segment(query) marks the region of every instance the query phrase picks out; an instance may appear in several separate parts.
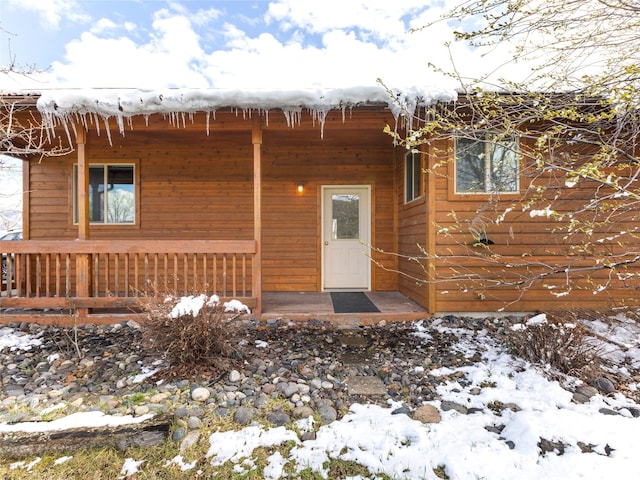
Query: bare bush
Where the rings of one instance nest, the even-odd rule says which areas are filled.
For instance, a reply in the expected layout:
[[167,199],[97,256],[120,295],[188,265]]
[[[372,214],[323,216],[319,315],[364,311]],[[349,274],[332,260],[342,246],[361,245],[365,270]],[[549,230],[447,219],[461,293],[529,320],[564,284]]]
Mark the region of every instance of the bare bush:
[[[141,300],[140,305],[149,315],[144,324],[143,339],[143,348],[151,353],[161,355],[169,362],[173,371],[182,375],[226,371],[234,361],[241,359],[241,353],[238,348],[238,338],[241,332],[241,325],[238,320],[240,313],[225,311],[225,307],[218,302],[209,300],[203,294],[199,297],[186,297],[181,300],[170,296],[159,295]],[[180,301],[184,302],[185,298],[202,300],[201,308],[193,309],[181,307]]]
[[506,336],[506,341],[518,356],[530,362],[544,365],[564,374],[574,375],[578,377],[590,377],[599,369],[601,349],[589,336],[587,329],[572,316],[559,314],[551,315],[541,314],[529,319],[526,323],[514,325]]

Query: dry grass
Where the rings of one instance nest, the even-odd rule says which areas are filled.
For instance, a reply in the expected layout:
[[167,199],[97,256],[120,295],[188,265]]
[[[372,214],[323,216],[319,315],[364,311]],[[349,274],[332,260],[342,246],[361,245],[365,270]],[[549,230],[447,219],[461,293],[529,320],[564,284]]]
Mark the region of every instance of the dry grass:
[[[233,480],[258,480],[264,478],[264,470],[269,462],[268,457],[278,450],[285,459],[292,448],[288,445],[269,448],[260,447],[254,450],[248,460],[235,463],[229,461],[223,465],[214,467],[206,456],[209,435],[203,432],[197,445],[182,454],[186,463],[196,461],[195,467],[184,471],[177,465],[168,462],[179,454],[179,446],[169,440],[161,446],[143,449],[131,449],[123,453],[113,449],[99,449],[86,450],[69,455],[70,459],[61,463],[56,463],[64,455],[45,455],[36,462],[31,458],[21,461],[11,460],[0,457],[0,478],[8,480],[91,480],[124,479],[125,475],[121,471],[128,457],[136,461],[144,460],[134,475],[125,478],[132,480],[181,480],[197,478],[215,478]],[[330,478],[345,478],[360,475],[367,479],[371,474],[367,468],[354,462],[337,459],[330,459],[325,466],[330,473]],[[286,464],[287,478],[306,480],[319,480],[325,478],[320,473],[305,469],[297,472],[295,464]],[[388,475],[378,474],[376,478],[389,479]]]
[[589,332],[582,323],[578,322],[575,314],[570,312],[555,312],[546,314],[546,322],[529,325],[521,329],[509,331],[506,336],[506,341],[518,356],[530,362],[549,366],[556,371],[581,378],[592,378],[599,369],[601,350],[589,337]]
[[214,374],[226,371],[236,362],[243,357],[237,347],[241,328],[237,314],[225,312],[222,305],[205,304],[196,315],[186,314],[173,318],[170,314],[176,302],[163,300],[174,297],[159,294],[152,298],[147,298],[140,304],[149,315],[144,324],[143,339],[143,347],[148,353],[157,355],[168,360],[173,375],[192,377],[205,373]]

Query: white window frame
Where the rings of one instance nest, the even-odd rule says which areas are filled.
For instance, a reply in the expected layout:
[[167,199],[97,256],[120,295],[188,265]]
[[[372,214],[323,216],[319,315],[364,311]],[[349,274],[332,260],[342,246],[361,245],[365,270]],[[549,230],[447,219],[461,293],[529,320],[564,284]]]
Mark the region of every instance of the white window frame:
[[[96,225],[115,226],[120,225],[127,226],[136,225],[137,221],[137,207],[139,200],[138,182],[137,175],[137,167],[136,163],[126,162],[102,162],[98,163],[89,163],[89,169],[102,167],[104,177],[103,184],[108,185],[107,177],[108,167],[131,167],[133,176],[132,192],[134,200],[133,211],[133,220],[125,222],[109,222],[108,208],[109,208],[108,192],[105,192],[106,196],[104,203],[104,210],[103,215],[104,221],[90,221],[90,225]],[[78,207],[78,165],[77,163],[73,165],[73,223],[77,225],[79,216]]]
[[[459,189],[459,159],[458,154],[459,150],[458,143],[462,140],[470,140],[469,135],[458,135],[454,137],[455,151],[454,156],[455,160],[454,175],[454,188],[456,194],[477,195],[498,194],[518,194],[520,190],[520,168],[519,137],[516,135],[507,135],[496,132],[479,132],[473,135],[473,142],[482,143],[484,147],[483,161],[484,161],[484,189]],[[493,161],[493,153],[498,146],[512,152],[513,152],[515,165],[514,177],[509,180],[515,187],[514,189],[504,190],[495,188],[492,173],[494,169]]]

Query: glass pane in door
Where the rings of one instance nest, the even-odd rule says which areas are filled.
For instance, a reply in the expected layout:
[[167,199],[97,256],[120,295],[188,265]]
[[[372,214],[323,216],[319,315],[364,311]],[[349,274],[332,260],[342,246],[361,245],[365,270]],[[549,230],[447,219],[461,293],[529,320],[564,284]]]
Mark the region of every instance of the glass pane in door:
[[345,239],[359,239],[360,234],[359,229],[359,194],[332,194],[332,240]]

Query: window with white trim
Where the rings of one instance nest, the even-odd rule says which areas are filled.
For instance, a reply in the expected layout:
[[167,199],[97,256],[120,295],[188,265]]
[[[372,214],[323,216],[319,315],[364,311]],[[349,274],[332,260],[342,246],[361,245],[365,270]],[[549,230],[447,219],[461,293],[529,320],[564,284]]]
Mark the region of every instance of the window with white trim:
[[408,203],[422,196],[422,179],[421,156],[420,152],[409,152],[405,157],[405,203]]
[[[136,208],[135,171],[135,164],[90,164],[89,169],[89,218],[91,224],[134,224]],[[74,222],[78,223],[78,167],[76,163],[73,174],[74,198]]]
[[486,132],[477,134],[475,138],[457,137],[455,143],[455,193],[517,193],[519,189],[519,164],[518,141],[517,136]]

